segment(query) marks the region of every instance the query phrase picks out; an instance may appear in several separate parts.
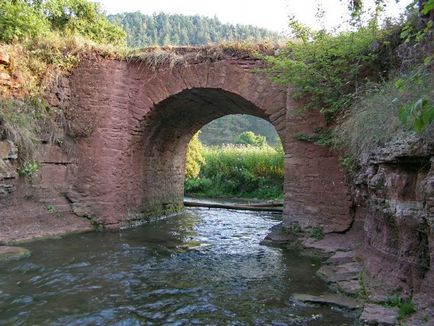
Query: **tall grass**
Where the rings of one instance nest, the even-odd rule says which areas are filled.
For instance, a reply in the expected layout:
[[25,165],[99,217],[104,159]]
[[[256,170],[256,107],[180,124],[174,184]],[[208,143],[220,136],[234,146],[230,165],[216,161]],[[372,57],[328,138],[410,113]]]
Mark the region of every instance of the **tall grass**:
[[382,145],[399,134],[412,132],[410,127],[403,124],[399,119],[399,113],[401,109],[413,103],[420,98],[424,98],[428,100],[432,103],[434,100],[434,73],[425,67],[418,67],[411,71],[403,73],[381,84],[374,85],[366,94],[353,104],[348,115],[346,120],[335,129],[335,145],[344,148],[354,159],[359,159],[368,153],[377,146]]
[[283,197],[283,180],[284,176],[283,157],[283,151],[266,145],[261,147],[245,145],[226,145],[219,147],[204,147],[202,152],[205,162],[202,167],[198,178],[192,179],[186,179],[185,186],[186,194],[199,196],[216,197],[239,197],[265,199],[274,199]]

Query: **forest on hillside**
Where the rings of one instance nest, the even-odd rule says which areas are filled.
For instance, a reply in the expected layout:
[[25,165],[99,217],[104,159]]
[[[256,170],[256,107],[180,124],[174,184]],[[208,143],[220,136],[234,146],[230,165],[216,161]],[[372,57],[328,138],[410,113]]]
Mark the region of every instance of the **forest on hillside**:
[[251,115],[235,114],[237,115],[229,115],[215,120],[204,126],[201,130],[199,137],[200,141],[205,145],[211,146],[216,145],[231,144],[235,144],[238,138],[243,132],[250,131],[257,135],[264,136],[268,144],[272,146],[277,146],[280,142],[276,131],[272,124],[265,120]]
[[134,48],[157,45],[163,46],[168,45],[178,46],[181,45],[192,45],[194,46],[227,41],[246,41],[259,42],[267,40],[277,41],[283,37],[280,34],[261,28],[249,25],[238,25],[225,24],[219,21],[217,17],[211,18],[199,16],[187,16],[179,14],[172,15],[163,13],[148,15],[138,12],[132,12],[113,15],[109,15],[108,20],[121,26],[127,34],[127,45]]

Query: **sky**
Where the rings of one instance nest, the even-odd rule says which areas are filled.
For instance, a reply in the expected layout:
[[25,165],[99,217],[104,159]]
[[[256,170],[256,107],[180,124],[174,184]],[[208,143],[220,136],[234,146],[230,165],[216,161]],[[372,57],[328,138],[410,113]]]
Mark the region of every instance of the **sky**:
[[[193,15],[198,14],[204,16],[212,17],[217,16],[219,20],[225,23],[237,24],[249,24],[279,32],[288,32],[288,16],[294,16],[302,23],[316,29],[318,29],[322,27],[315,15],[319,4],[323,8],[326,13],[325,18],[325,27],[331,29],[339,24],[347,11],[345,2],[338,0],[222,0],[204,0],[97,0],[108,14],[113,14],[117,13],[139,11],[145,14],[150,14],[162,12],[169,13],[177,13],[187,15]],[[401,0],[398,5],[394,0],[388,0],[386,8],[387,12],[395,16],[412,0]],[[373,3],[375,0],[364,0],[368,5]]]

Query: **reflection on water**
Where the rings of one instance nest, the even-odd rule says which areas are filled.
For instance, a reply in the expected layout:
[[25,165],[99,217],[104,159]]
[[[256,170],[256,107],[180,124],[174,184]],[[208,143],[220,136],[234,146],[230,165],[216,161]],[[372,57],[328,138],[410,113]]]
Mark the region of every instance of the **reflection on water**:
[[37,241],[26,245],[33,253],[31,258],[12,263],[0,264],[0,325],[224,325],[350,325],[353,321],[341,313],[326,307],[311,307],[294,305],[290,300],[291,293],[298,292],[317,294],[327,292],[325,285],[314,275],[319,262],[313,259],[300,256],[293,252],[259,245],[270,227],[278,222],[278,216],[266,213],[246,212],[212,209],[191,209],[182,215],[121,232],[93,233],[69,236],[60,240]]

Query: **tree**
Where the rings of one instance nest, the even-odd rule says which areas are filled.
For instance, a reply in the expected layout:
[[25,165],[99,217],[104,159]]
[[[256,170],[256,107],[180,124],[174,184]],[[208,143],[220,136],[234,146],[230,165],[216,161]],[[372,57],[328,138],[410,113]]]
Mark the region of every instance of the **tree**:
[[0,1],[0,41],[7,42],[19,41],[28,38],[32,38],[38,35],[45,35],[49,30],[49,22],[41,10],[24,1],[2,0],[4,1]]
[[237,141],[235,142],[238,144],[245,145],[249,145],[261,147],[266,145],[267,144],[265,136],[257,135],[251,131],[247,131],[240,134]]
[[116,45],[120,45],[125,42],[126,34],[121,27],[110,22],[102,12],[99,4],[91,2],[87,0],[48,0],[42,5],[47,17],[51,24],[52,29],[68,34],[80,34],[98,43],[108,43]]
[[205,160],[202,154],[203,146],[199,139],[199,131],[191,139],[187,149],[186,157],[185,170],[185,174],[186,178],[197,178],[199,175],[201,167],[205,164]]
[[0,3],[0,40],[7,42],[18,41],[33,38],[37,36],[43,36],[50,31],[70,35],[79,35],[98,43],[108,43],[116,45],[124,44],[126,36],[126,34],[121,27],[109,21],[102,11],[99,5],[88,0],[37,0],[33,1],[29,0],[2,0]]
[[202,17],[197,15],[193,16],[186,16],[178,14],[172,15],[161,13],[150,16],[137,12],[111,15],[107,18],[112,22],[121,25],[127,33],[128,37],[128,45],[132,47],[141,47],[153,45],[203,45],[211,42],[230,41],[238,40],[243,41],[249,40],[258,42],[266,40],[280,40],[281,36],[277,33],[272,32],[264,29],[251,26],[222,24],[216,17],[212,18]]

